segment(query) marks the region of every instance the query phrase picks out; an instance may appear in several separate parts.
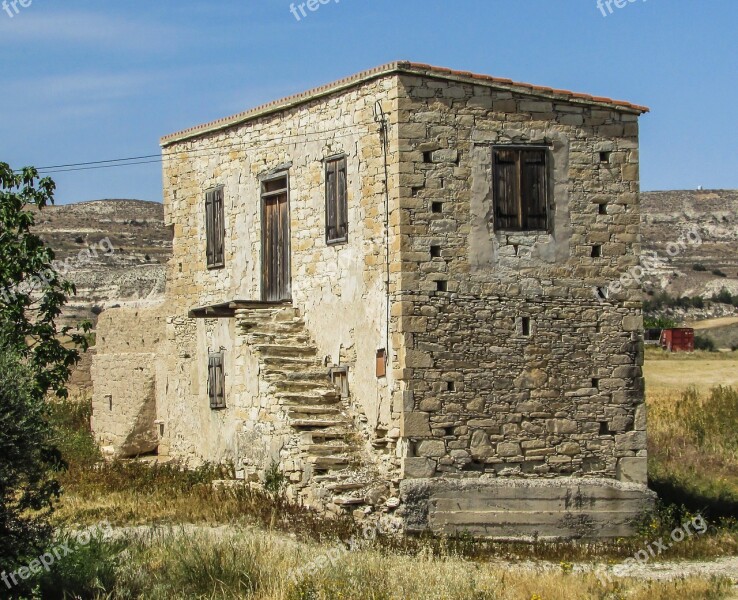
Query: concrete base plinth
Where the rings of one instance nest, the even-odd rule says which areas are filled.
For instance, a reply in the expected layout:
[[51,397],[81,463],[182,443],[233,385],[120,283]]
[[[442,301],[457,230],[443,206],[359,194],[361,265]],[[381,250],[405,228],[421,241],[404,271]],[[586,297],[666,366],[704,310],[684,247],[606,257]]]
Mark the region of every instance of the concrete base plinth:
[[467,479],[434,478],[404,480],[401,485],[405,525],[408,532],[430,531],[448,535],[467,533],[477,537],[519,541],[613,538],[633,535],[639,519],[654,506],[656,495],[645,486],[605,479],[564,478],[543,480],[513,479]]

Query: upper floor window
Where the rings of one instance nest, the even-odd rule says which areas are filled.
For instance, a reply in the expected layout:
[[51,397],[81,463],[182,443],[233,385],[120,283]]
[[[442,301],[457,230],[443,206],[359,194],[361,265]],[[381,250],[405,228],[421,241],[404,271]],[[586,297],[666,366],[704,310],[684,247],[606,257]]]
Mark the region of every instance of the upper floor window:
[[206,245],[207,267],[210,269],[224,267],[224,242],[225,234],[224,211],[224,191],[223,187],[217,187],[206,192],[205,205],[206,241]]
[[544,148],[530,148],[498,147],[493,149],[493,177],[495,229],[500,230],[527,231],[548,231],[548,211],[547,207],[548,189],[547,152]]
[[347,161],[345,157],[326,160],[326,240],[329,245],[348,241],[348,212],[347,189]]

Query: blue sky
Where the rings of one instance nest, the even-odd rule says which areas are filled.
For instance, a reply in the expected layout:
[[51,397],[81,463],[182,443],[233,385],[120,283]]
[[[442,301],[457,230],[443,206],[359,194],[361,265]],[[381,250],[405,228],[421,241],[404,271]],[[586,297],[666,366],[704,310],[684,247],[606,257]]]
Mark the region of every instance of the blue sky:
[[[738,3],[734,0],[614,0],[626,4],[603,17],[596,0],[334,0],[298,21],[291,13],[288,0],[127,0],[120,2],[93,0],[31,0],[29,7],[0,11],[0,159],[16,168],[28,164],[43,166],[156,154],[160,136],[394,60],[411,60],[632,101],[653,108],[641,121],[642,189],[738,188],[738,116],[736,112],[738,93]],[[59,203],[105,198],[161,199],[161,165],[150,165],[55,174]]]

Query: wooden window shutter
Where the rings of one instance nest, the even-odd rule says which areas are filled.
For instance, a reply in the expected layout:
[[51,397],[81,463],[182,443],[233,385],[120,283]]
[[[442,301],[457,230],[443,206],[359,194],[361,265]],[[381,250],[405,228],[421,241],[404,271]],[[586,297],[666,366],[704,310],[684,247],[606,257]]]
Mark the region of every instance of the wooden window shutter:
[[495,151],[494,164],[494,189],[496,229],[521,229],[519,203],[517,167],[517,158],[515,150],[505,150],[499,149]]
[[211,409],[226,408],[225,396],[224,353],[210,353],[208,363],[208,392]]
[[214,228],[214,195],[213,191],[207,191],[205,199],[205,215],[206,237],[206,252],[207,266],[210,267],[214,265],[214,258],[215,254],[214,249],[214,238],[213,234]]
[[206,192],[205,209],[206,239],[206,246],[207,268],[215,268],[224,266],[224,242],[225,234],[224,211],[224,191],[222,187]]
[[337,166],[335,161],[330,161],[326,163],[326,238],[328,242],[335,240],[339,237],[336,226],[337,222],[336,184],[337,176]]
[[521,152],[521,197],[523,209],[523,228],[529,230],[546,230],[548,225],[547,210],[546,167],[546,150],[526,150]]
[[214,264],[220,266],[224,265],[224,242],[225,234],[224,211],[224,189],[220,188],[214,191]]
[[348,211],[347,188],[347,162],[345,158],[337,162],[337,189],[336,193],[337,213],[337,233],[340,238],[346,239],[348,234]]
[[348,212],[347,189],[347,163],[346,158],[326,161],[326,239],[328,243],[345,242],[348,235]]

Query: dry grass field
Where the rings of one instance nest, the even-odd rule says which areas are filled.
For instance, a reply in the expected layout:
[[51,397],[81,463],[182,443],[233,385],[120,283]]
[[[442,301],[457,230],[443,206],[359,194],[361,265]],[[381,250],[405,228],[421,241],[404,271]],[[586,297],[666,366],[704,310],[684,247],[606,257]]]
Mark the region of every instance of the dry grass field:
[[[645,368],[649,411],[649,463],[651,484],[664,502],[638,537],[607,542],[514,545],[462,539],[397,538],[382,535],[350,552],[346,542],[361,536],[363,527],[349,518],[328,520],[288,501],[279,491],[213,485],[213,481],[229,477],[228,469],[209,467],[191,473],[169,465],[154,467],[138,462],[102,463],[89,431],[89,402],[62,402],[55,411],[61,449],[71,466],[61,477],[64,488],[54,520],[63,535],[108,519],[121,537],[94,543],[45,577],[42,590],[66,590],[81,598],[117,599],[226,598],[301,600],[379,600],[432,599],[519,600],[738,599],[737,572],[709,568],[717,557],[738,555],[738,391],[713,387],[728,384],[738,390],[738,353],[703,353],[673,355],[648,349]],[[699,512],[709,522],[709,532],[672,546],[635,576],[629,574],[604,582],[592,572],[595,564],[615,566]],[[663,561],[699,561],[697,569],[682,572],[677,562],[670,580],[648,580],[663,576]]]
[[672,394],[681,392],[690,386],[694,386],[704,392],[717,385],[732,386],[738,388],[738,352],[726,352],[718,353],[696,352],[692,354],[670,354],[661,350],[649,348],[646,354],[646,361],[644,367],[648,397],[654,397],[666,393]]

